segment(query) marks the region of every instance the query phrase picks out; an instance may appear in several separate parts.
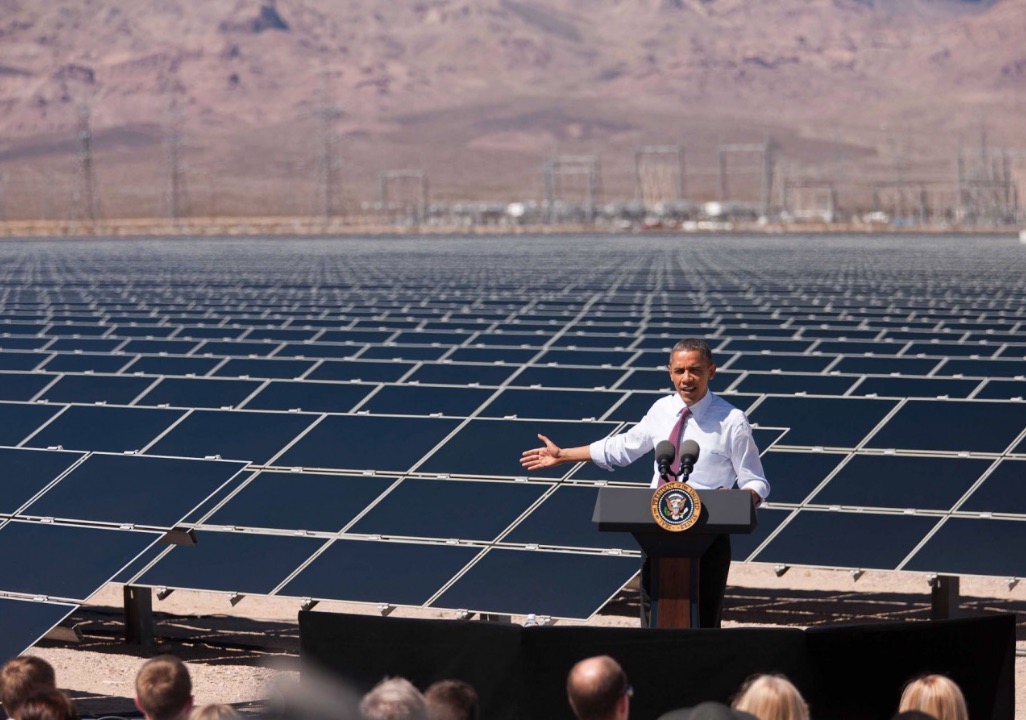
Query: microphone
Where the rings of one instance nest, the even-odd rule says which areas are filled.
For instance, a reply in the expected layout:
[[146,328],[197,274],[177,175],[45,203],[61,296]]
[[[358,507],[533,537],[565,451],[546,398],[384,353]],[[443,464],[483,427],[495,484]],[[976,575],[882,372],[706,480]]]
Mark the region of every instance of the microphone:
[[664,478],[673,474],[671,468],[676,455],[676,449],[672,442],[668,440],[663,440],[658,443],[655,449],[656,460],[660,476]]
[[680,450],[681,471],[680,476],[686,481],[699,457],[700,451],[699,445],[693,440],[686,440],[681,443]]

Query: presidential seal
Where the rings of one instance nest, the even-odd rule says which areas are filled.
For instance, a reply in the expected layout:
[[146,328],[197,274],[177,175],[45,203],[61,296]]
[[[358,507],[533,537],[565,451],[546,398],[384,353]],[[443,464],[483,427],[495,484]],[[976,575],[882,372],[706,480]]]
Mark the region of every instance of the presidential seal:
[[658,525],[666,530],[673,532],[680,532],[688,529],[697,522],[701,511],[701,500],[696,490],[686,483],[678,482],[671,482],[663,485],[657,489],[653,495],[651,503],[651,510],[653,518]]

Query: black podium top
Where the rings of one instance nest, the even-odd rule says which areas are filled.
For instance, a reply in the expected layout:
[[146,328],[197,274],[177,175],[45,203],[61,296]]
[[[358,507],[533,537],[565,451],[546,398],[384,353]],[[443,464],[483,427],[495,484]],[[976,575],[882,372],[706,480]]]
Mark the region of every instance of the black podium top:
[[644,550],[652,555],[675,557],[699,555],[717,534],[751,533],[758,522],[751,494],[745,490],[699,490],[701,513],[696,523],[685,532],[666,531],[655,522],[651,510],[653,490],[649,488],[629,488],[605,487],[600,489],[593,514],[593,521],[600,531],[631,532]]

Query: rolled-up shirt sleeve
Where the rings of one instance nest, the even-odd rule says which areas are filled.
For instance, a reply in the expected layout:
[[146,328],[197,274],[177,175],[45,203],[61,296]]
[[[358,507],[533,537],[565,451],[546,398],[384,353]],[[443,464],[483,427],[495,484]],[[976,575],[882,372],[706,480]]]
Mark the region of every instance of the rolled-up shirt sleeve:
[[770,489],[750,425],[745,421],[733,425],[730,435],[732,463],[736,474],[738,487],[753,490],[764,500],[768,498]]
[[649,412],[641,421],[625,432],[593,442],[589,446],[591,459],[598,466],[608,471],[612,471],[616,467],[623,467],[642,457],[652,450],[653,445],[651,428],[652,424]]

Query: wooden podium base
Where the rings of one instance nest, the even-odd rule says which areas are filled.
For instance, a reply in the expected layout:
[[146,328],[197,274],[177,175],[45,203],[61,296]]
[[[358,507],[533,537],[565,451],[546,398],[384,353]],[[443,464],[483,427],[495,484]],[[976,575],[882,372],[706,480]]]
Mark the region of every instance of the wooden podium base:
[[654,559],[654,576],[652,602],[653,628],[699,628],[698,594],[699,590],[699,572],[700,560],[696,558],[673,558],[664,557]]

